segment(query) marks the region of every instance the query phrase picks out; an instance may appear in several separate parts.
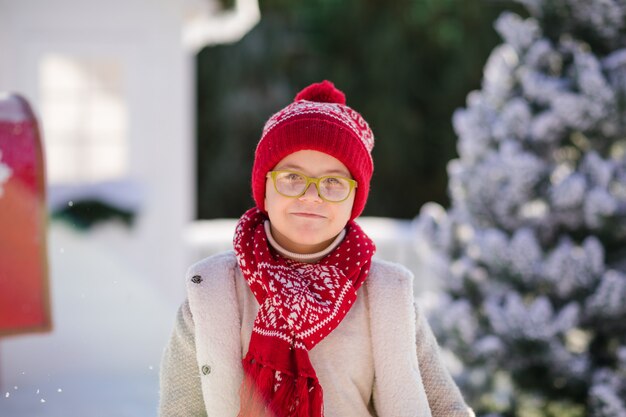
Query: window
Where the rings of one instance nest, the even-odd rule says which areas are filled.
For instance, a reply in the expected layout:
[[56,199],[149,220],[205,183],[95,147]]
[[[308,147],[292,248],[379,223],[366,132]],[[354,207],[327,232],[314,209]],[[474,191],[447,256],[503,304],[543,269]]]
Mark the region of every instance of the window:
[[129,168],[128,110],[125,98],[124,72],[122,63],[119,59],[89,58],[52,54],[43,56],[39,69],[41,118],[46,152],[48,180],[51,184],[107,181],[127,177]]

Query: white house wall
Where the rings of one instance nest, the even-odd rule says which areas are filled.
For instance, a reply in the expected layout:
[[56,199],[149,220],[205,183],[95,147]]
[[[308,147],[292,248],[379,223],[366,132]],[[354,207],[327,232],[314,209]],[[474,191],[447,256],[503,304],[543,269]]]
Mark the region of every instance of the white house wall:
[[[138,244],[132,249],[143,260],[141,268],[167,293],[171,291],[172,278],[184,265],[180,231],[193,215],[193,193],[192,88],[193,76],[190,56],[181,48],[180,38],[182,11],[175,1],[88,1],[0,0],[3,19],[9,17],[7,26],[3,26],[6,50],[1,50],[0,90],[16,91],[26,95],[37,112],[39,100],[37,88],[38,73],[37,64],[44,53],[51,52],[89,57],[93,56],[118,57],[123,60],[126,72],[128,105],[130,113],[130,179],[145,185],[145,202],[137,227],[133,232]],[[149,255],[159,252],[162,262]]]
[[[52,225],[49,244],[54,331],[49,334],[17,336],[0,340],[0,415],[5,415],[2,410],[17,410],[23,415],[43,415],[35,409],[31,414],[20,408],[11,408],[9,401],[20,397],[17,392],[5,399],[4,390],[12,390],[14,380],[26,389],[62,381],[71,386],[72,375],[82,373],[86,385],[97,385],[95,375],[143,375],[149,382],[136,389],[149,388],[151,399],[156,398],[158,360],[171,328],[177,307],[184,296],[183,276],[189,261],[183,238],[183,229],[193,218],[194,199],[193,84],[193,56],[182,48],[181,39],[184,11],[181,1],[151,0],[100,1],[88,0],[0,0],[0,91],[15,91],[25,96],[39,114],[38,64],[44,54],[52,52],[74,56],[119,58],[123,63],[129,120],[130,159],[128,181],[140,184],[142,205],[135,226],[129,229],[109,224],[87,233],[72,232],[60,224]],[[136,381],[131,378],[118,389],[127,389]]]

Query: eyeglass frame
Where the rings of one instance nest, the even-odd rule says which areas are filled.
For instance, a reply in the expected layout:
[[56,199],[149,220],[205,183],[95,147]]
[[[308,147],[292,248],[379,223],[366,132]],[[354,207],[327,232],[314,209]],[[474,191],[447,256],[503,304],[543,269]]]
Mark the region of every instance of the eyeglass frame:
[[[341,176],[335,175],[331,175],[323,176],[318,178],[314,177],[310,177],[298,171],[286,170],[277,170],[273,171],[269,171],[266,175],[266,178],[271,178],[276,192],[282,196],[289,198],[301,198],[308,190],[311,183],[315,184],[317,193],[318,196],[323,200],[330,203],[340,203],[346,201],[350,196],[354,189],[358,188],[358,183],[356,180]],[[327,178],[337,178],[345,180],[349,183],[350,187],[346,197],[344,199],[335,201],[333,200],[329,200],[321,195],[319,185],[320,181]],[[306,183],[302,192],[298,195],[292,196],[281,193],[278,189],[276,183],[276,176],[280,173],[291,173],[302,176],[306,179]]]

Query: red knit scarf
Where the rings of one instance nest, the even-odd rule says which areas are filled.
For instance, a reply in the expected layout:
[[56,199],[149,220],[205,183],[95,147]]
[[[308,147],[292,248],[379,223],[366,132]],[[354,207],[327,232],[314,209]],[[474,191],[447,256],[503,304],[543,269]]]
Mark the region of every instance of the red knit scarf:
[[259,209],[254,208],[247,211],[238,222],[234,239],[234,247],[240,268],[260,307],[254,323],[248,353],[243,360],[244,380],[241,389],[241,408],[238,417],[323,417],[323,392],[307,353],[338,326],[356,300],[357,291],[368,275],[375,245],[353,220],[347,224],[345,237],[333,251],[318,262],[311,264],[303,263],[282,257],[270,248],[263,223],[268,219]]

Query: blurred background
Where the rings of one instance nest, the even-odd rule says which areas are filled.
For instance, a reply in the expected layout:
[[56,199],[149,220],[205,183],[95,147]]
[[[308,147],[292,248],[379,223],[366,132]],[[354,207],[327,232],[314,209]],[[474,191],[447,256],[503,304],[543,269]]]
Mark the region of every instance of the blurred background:
[[53,328],[49,333],[11,335],[0,339],[0,415],[13,416],[80,416],[153,416],[157,405],[159,360],[172,327],[176,309],[184,298],[184,272],[190,264],[216,251],[229,248],[235,219],[252,205],[249,181],[254,149],[265,121],[307,84],[329,78],[346,93],[349,105],[361,112],[376,133],[375,172],[370,200],[363,216],[371,216],[369,230],[378,237],[379,256],[412,262],[409,222],[424,201],[447,202],[445,163],[455,155],[455,138],[451,124],[452,111],[463,104],[466,92],[479,87],[484,61],[498,39],[491,23],[508,4],[501,1],[369,1],[194,0],[172,1],[0,0],[0,91],[18,92],[30,102],[40,125],[46,163],[50,302]]
[[[0,91],[21,93],[30,103],[39,122],[44,149],[47,200],[49,281],[52,330],[0,337],[0,416],[148,416],[157,413],[159,360],[173,325],[176,310],[185,297],[184,276],[187,267],[204,256],[230,248],[235,219],[252,205],[249,180],[254,150],[265,121],[310,83],[328,79],[347,94],[347,104],[359,111],[372,127],[376,138],[374,150],[375,170],[368,204],[360,221],[379,246],[378,257],[402,262],[418,273],[417,291],[439,288],[435,274],[424,274],[416,252],[429,253],[415,238],[416,230],[432,227],[414,219],[427,201],[449,208],[447,163],[457,157],[458,135],[471,127],[453,129],[452,115],[466,104],[467,93],[481,88],[485,63],[506,32],[510,43],[536,40],[515,21],[497,34],[493,24],[505,9],[526,19],[533,11],[544,27],[554,27],[550,40],[558,39],[559,24],[575,9],[573,0],[548,1],[376,0],[177,0],[55,0],[0,0]],[[516,401],[487,405],[476,392],[473,399],[487,410],[508,410]],[[491,72],[491,85],[508,83],[502,68]],[[11,180],[10,167],[3,169],[0,152],[0,188]],[[541,22],[537,9],[553,3],[555,12]],[[623,44],[618,43],[599,47],[603,55]],[[511,68],[518,64],[514,55],[502,55]],[[547,65],[547,74],[560,71]]]

